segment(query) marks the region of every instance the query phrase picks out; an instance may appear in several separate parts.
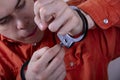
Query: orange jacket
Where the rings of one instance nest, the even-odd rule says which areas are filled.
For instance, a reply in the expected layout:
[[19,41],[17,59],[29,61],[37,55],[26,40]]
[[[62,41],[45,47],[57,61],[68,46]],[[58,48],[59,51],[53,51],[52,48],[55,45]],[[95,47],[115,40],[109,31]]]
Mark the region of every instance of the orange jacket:
[[[107,68],[110,61],[120,56],[120,42],[119,44],[120,36],[120,27],[119,29],[120,23],[120,4],[119,6],[120,0],[88,0],[82,3],[81,4],[80,0],[74,0],[70,2],[69,3],[69,4],[73,4],[78,6],[79,7],[84,11],[89,14],[93,18],[96,23],[96,28],[88,31],[88,33],[86,37],[83,41],[75,43],[70,49],[65,48],[66,52],[65,58],[64,59],[65,61],[67,74],[65,80],[106,80],[108,79],[107,74]],[[25,61],[30,59],[34,51],[41,48],[41,47],[48,46],[50,47],[56,45],[54,44],[59,43],[59,41],[55,35],[57,35],[47,31],[46,30],[43,40],[35,45],[19,43],[9,39],[1,35],[0,36],[0,80],[21,80],[20,77],[19,72],[20,74],[20,69],[22,65]],[[108,20],[109,21],[104,21],[104,19]],[[78,3],[79,1],[79,5]]]

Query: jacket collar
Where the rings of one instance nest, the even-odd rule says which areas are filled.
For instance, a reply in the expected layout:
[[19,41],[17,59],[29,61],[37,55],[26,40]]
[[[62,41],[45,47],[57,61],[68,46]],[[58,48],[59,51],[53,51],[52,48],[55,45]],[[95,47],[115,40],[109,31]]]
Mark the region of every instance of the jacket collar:
[[0,34],[0,41],[7,43],[18,44],[16,45],[20,44],[18,45],[22,44],[22,43],[11,39],[4,36]]

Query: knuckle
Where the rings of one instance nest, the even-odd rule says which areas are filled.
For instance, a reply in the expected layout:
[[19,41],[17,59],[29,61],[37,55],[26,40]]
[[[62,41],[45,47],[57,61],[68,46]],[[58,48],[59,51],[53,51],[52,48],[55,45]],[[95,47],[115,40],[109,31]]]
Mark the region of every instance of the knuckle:
[[32,57],[36,58],[38,55],[38,51],[36,51],[34,52]]
[[33,57],[37,57],[39,55],[39,51],[35,51],[33,55],[35,56]]
[[47,80],[47,77],[45,73],[44,72],[42,73],[38,76],[38,80]]
[[51,49],[46,52],[49,54],[55,53],[57,52],[53,49]]
[[48,27],[50,31],[55,32],[58,30],[52,25],[51,25]]
[[32,66],[34,67],[32,68],[31,69],[32,72],[37,74],[38,72],[38,67],[39,69],[38,65],[34,65],[36,66]]
[[56,57],[55,60],[56,58],[56,62],[61,62],[62,58],[60,57]]
[[38,17],[36,15],[34,18],[34,21],[37,25],[38,23]]
[[41,7],[43,8],[40,8],[39,12],[40,10],[40,14],[46,14],[47,13],[47,9],[45,7]]
[[63,57],[61,56],[57,56],[55,58],[57,63],[58,62],[62,62],[63,61]]
[[46,80],[44,76],[42,75],[43,76],[38,76],[38,78],[36,79],[41,80]]
[[41,49],[46,50],[50,48],[48,47],[45,47]]

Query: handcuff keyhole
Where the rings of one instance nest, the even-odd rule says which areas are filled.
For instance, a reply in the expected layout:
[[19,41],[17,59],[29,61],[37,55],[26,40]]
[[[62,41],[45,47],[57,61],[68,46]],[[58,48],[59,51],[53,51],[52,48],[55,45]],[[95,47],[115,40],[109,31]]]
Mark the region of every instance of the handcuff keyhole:
[[63,40],[67,43],[67,39]]

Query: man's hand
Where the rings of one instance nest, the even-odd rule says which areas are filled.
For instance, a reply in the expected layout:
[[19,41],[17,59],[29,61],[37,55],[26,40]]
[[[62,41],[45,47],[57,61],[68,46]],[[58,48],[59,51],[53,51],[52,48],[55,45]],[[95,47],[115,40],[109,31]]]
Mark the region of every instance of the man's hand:
[[64,79],[66,75],[66,71],[64,61],[64,54],[65,54],[63,49],[58,45],[55,45],[55,46],[51,48],[45,47],[35,52],[32,57],[29,64],[28,65],[28,69],[27,67],[25,78],[26,76],[26,80],[64,80]]
[[58,33],[63,35],[69,33],[72,35],[73,35],[77,34],[81,32],[83,27],[82,21],[80,17],[77,12],[71,9],[67,4],[67,3],[62,0],[37,0],[34,5],[35,21],[35,22],[41,30],[46,30],[48,27],[50,31],[54,32],[58,32]]

